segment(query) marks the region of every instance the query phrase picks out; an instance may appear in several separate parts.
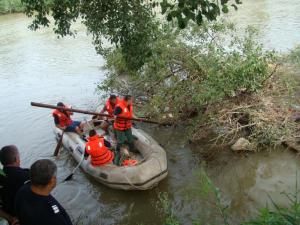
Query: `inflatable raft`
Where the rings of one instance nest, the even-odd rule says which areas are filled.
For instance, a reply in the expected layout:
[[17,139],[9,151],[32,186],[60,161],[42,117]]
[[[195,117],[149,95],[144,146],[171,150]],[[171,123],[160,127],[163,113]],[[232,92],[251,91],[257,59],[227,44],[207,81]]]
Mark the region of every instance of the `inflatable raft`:
[[[69,132],[64,134],[63,139],[63,144],[64,146],[78,163],[82,160],[81,167],[83,171],[92,177],[97,181],[107,186],[115,189],[132,190],[145,190],[150,189],[157,185],[162,180],[166,177],[168,173],[166,153],[162,147],[152,138],[141,129],[131,128],[134,136],[134,143],[135,149],[139,151],[133,155],[138,162],[138,164],[134,166],[117,166],[113,164],[110,164],[98,167],[92,166],[90,162],[90,156],[87,160],[83,160],[83,156],[86,142],[79,137],[76,133]],[[109,135],[104,135],[105,139],[109,141],[114,145],[115,142],[111,131]],[[61,136],[62,132],[59,128],[54,128],[54,132],[57,139]],[[97,129],[98,134],[103,134],[103,130]]]

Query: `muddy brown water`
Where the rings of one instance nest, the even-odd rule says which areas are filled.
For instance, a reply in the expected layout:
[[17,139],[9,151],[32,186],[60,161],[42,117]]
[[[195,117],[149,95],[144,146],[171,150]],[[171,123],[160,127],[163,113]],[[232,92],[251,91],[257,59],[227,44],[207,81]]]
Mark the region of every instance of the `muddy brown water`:
[[[58,40],[50,28],[31,33],[26,27],[30,20],[20,14],[0,16],[0,122],[0,145],[15,144],[20,148],[23,167],[28,167],[36,160],[42,158],[51,158],[55,145],[52,130],[53,122],[50,113],[47,109],[32,108],[29,103],[33,101],[51,103],[63,101],[71,104],[75,107],[93,110],[102,103],[95,92],[96,84],[104,78],[105,74],[103,58],[95,53],[90,37],[86,36],[84,27],[77,25],[78,35],[75,39],[70,37]],[[194,171],[198,170],[203,162],[198,152],[207,146],[191,146],[183,140],[184,129],[174,129],[160,128],[153,126],[142,127],[165,147],[168,156],[169,176],[154,189],[142,192],[133,191],[129,192],[113,190],[98,184],[79,171],[75,175],[72,181],[59,185],[54,192],[75,221],[81,220],[85,224],[163,224],[166,215],[162,212],[162,204],[157,204],[160,193],[167,193],[173,214],[179,218],[181,224],[192,224],[193,220],[201,218],[202,223],[222,224],[215,206],[196,194],[192,199],[187,197],[188,191],[187,187],[197,185],[194,181]],[[283,191],[291,192],[295,189],[296,173],[300,167],[300,161],[296,154],[280,149],[270,149],[262,153],[243,155],[234,155],[227,151],[220,153],[217,158],[204,166],[213,183],[222,191],[222,201],[229,206],[231,224],[238,224],[243,220],[255,216],[260,208],[265,206],[268,201],[268,195],[281,204],[287,205],[288,201],[279,193]],[[300,43],[300,2],[284,0],[262,0],[258,1],[244,1],[244,4],[232,18],[243,27],[249,24],[257,25],[262,31],[261,40],[270,48],[275,48],[280,51],[285,51]],[[65,177],[75,167],[75,162],[63,151],[57,161],[59,178]],[[88,116],[74,115],[78,119],[88,119]]]

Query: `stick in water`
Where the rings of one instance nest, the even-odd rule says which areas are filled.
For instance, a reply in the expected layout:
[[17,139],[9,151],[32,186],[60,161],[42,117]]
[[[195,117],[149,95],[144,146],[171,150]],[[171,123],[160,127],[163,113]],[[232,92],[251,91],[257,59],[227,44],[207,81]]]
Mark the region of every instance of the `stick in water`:
[[62,146],[63,139],[64,131],[62,131],[61,135],[57,143],[57,146],[56,147],[53,155],[56,157],[59,153],[60,150]]

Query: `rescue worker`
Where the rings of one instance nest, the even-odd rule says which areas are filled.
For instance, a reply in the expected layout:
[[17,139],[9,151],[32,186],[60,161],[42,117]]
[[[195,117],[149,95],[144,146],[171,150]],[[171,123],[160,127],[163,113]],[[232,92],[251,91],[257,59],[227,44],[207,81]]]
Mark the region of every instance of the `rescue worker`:
[[[107,100],[104,106],[100,112],[102,114],[106,112],[107,112],[107,114],[111,116],[112,119],[115,107],[119,101],[119,99],[116,95],[112,94],[111,94],[109,98]],[[113,123],[110,123],[107,119],[109,118],[105,118],[98,116],[97,118],[103,121],[100,126],[105,132],[108,132],[108,127]],[[94,124],[97,125],[97,123]]]
[[111,116],[113,117],[114,110],[116,105],[117,105],[120,100],[119,99],[116,95],[113,94],[111,95],[110,96],[106,102],[106,103],[103,108],[100,112],[100,113],[104,113],[106,112]]
[[91,164],[96,167],[97,166],[102,166],[104,165],[112,162],[114,158],[114,153],[108,149],[112,145],[101,136],[99,136],[95,130],[90,130],[89,135],[88,142],[86,143],[85,152],[85,160],[90,154],[91,158]]
[[120,152],[120,148],[126,141],[129,146],[130,150],[133,150],[134,146],[133,145],[133,137],[131,127],[132,129],[132,124],[131,120],[123,119],[124,118],[136,118],[134,115],[133,111],[132,96],[130,95],[126,95],[123,99],[119,101],[115,108],[114,113],[115,118],[114,125],[114,130],[117,141],[117,145],[115,154],[115,158],[114,163],[119,166]]
[[[57,128],[64,130],[66,132],[75,132],[84,138],[82,131],[84,123],[79,121],[74,121],[71,119],[71,115],[73,115],[73,113],[68,111],[57,109],[55,109],[52,114],[54,118],[54,122]],[[62,102],[58,102],[57,105],[59,107],[66,107]]]

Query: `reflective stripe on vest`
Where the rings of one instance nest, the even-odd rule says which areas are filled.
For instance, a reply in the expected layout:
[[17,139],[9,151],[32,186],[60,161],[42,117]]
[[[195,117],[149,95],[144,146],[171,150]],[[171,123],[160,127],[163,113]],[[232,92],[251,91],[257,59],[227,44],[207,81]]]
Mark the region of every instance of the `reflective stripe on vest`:
[[104,144],[104,138],[97,135],[90,137],[87,143],[86,144],[86,151],[91,157],[91,162],[93,166],[98,166],[106,164],[112,162],[114,155]]
[[53,116],[55,115],[57,116],[59,120],[59,124],[61,127],[70,126],[72,123],[72,121],[70,117],[70,113],[69,112],[63,113],[60,111],[56,109],[57,110],[54,110],[52,114]]
[[134,106],[130,105],[128,110],[128,107],[126,105],[126,101],[122,100],[123,101],[120,101],[116,107],[120,107],[122,110],[122,111],[117,117],[114,122],[114,129],[123,131],[124,130],[130,129],[132,127],[132,123],[131,120],[129,120],[118,118],[119,115],[119,117],[132,118],[133,112],[133,107]]

